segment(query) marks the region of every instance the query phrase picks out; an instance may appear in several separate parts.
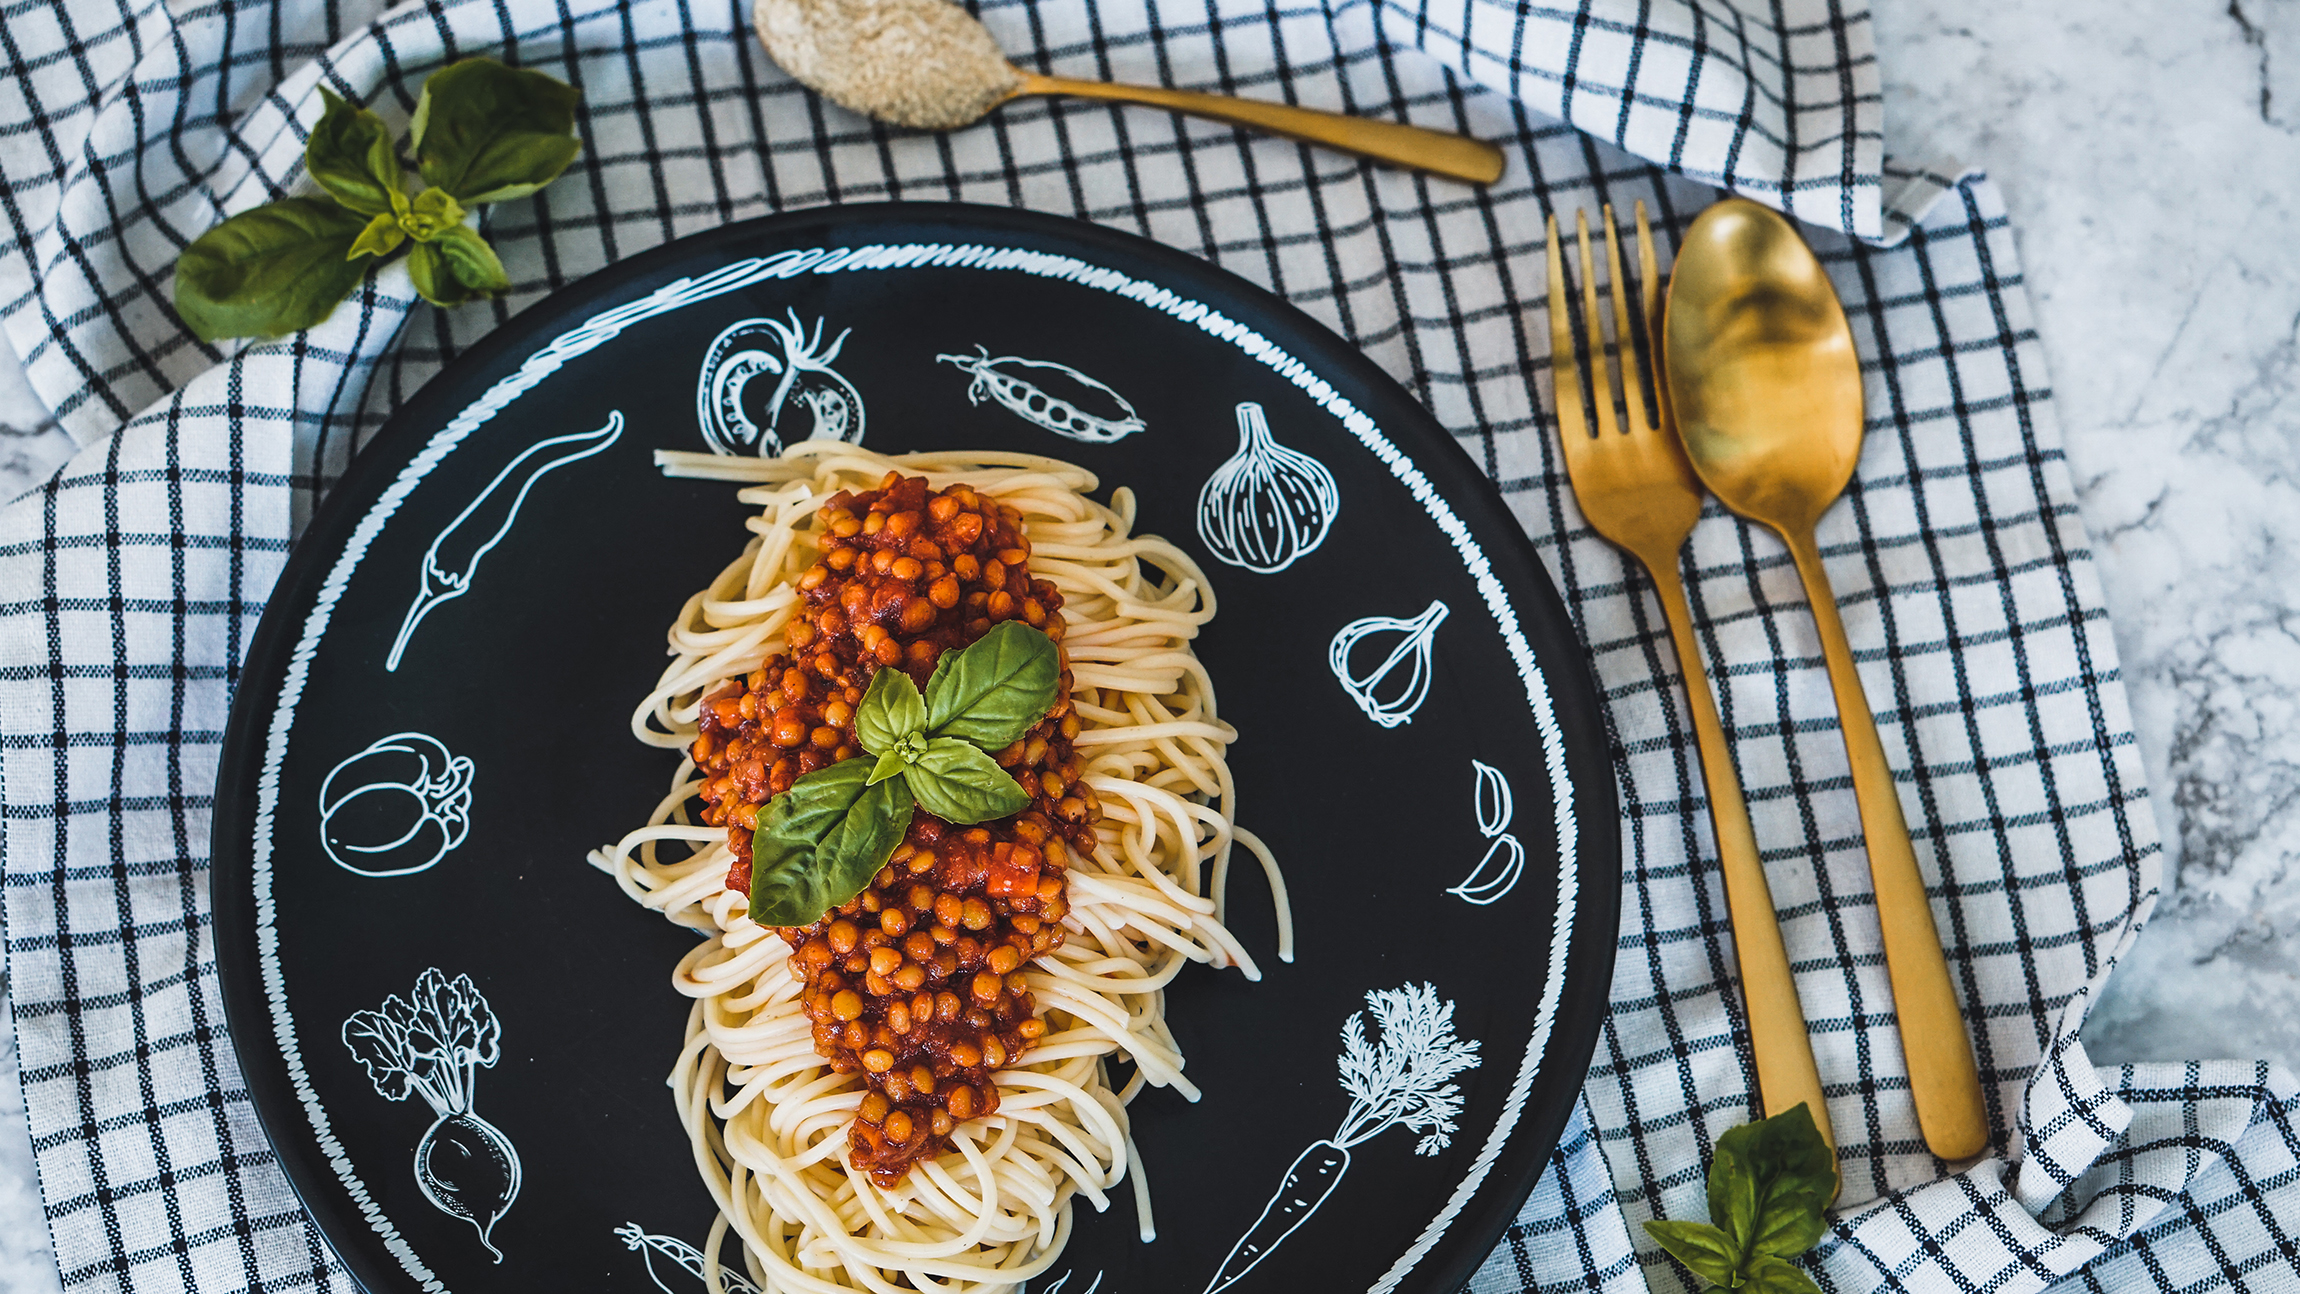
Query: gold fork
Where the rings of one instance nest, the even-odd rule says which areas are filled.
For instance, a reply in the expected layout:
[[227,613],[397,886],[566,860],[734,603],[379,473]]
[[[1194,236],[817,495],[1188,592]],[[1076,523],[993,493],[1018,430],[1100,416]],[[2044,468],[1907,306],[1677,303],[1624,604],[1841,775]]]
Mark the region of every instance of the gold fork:
[[1725,885],[1764,1114],[1778,1114],[1804,1102],[1823,1138],[1834,1149],[1833,1135],[1805,1022],[1741,789],[1709,687],[1679,572],[1679,553],[1699,517],[1703,492],[1678,439],[1662,382],[1653,382],[1654,408],[1645,399],[1637,341],[1658,373],[1659,274],[1643,201],[1636,208],[1642,310],[1631,312],[1612,207],[1602,208],[1627,426],[1617,419],[1605,352],[1586,213],[1576,212],[1580,273],[1597,431],[1591,436],[1585,410],[1555,215],[1548,219],[1549,320],[1556,410],[1570,482],[1583,514],[1597,532],[1635,557],[1647,569],[1659,595],[1690,703]]

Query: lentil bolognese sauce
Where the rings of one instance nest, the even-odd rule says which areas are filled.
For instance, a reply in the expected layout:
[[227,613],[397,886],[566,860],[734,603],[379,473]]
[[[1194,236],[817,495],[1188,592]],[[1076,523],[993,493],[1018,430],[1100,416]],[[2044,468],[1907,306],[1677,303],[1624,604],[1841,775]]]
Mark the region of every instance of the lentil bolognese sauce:
[[[1227,869],[1236,849],[1257,861],[1277,901],[1279,956],[1290,960],[1290,920],[1274,859],[1234,818],[1235,790],[1223,755],[1237,734],[1218,718],[1212,683],[1190,646],[1216,606],[1202,571],[1173,544],[1133,532],[1134,499],[1123,487],[1099,503],[1092,474],[1052,459],[990,452],[881,456],[844,443],[807,442],[772,460],[658,453],[666,473],[736,482],[759,511],[747,550],[683,608],[668,637],[673,661],[633,717],[635,736],[684,756],[649,823],[591,856],[638,902],[705,936],[673,973],[691,1003],[686,1042],[669,1079],[719,1216],[704,1253],[735,1231],[753,1281],[770,1288],[1005,1290],[1030,1280],[1058,1257],[1079,1196],[1098,1209],[1129,1179],[1147,1240],[1153,1214],[1127,1129],[1127,1102],[1151,1084],[1197,1098],[1163,1017],[1164,988],[1189,961],[1259,973],[1221,918]],[[754,851],[802,791],[878,750],[865,701],[882,671],[898,670],[931,697],[938,665],[988,647],[1011,624],[1028,625],[1058,648],[1053,701],[1006,746],[982,753],[1019,786],[1004,815],[961,824],[916,808],[870,857],[886,860],[803,925],[762,925],[749,892],[791,856]]]

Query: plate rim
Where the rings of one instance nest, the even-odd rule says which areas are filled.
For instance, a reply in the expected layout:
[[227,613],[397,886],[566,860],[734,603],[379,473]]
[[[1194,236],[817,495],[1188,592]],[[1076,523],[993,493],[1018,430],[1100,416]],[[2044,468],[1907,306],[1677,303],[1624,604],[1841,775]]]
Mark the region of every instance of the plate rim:
[[[1499,1182],[1491,1218],[1454,1217],[1396,1288],[1449,1292],[1468,1280],[1521,1211],[1570,1118],[1578,1094],[1607,1014],[1623,876],[1618,799],[1602,703],[1584,642],[1533,540],[1459,440],[1408,389],[1359,348],[1290,301],[1211,261],[1124,230],[1035,210],[953,202],[878,202],[797,208],[696,232],[607,265],[529,304],[430,376],[359,451],[293,543],[249,642],[219,753],[209,863],[217,972],[228,1032],[253,1112],[290,1186],[329,1249],[369,1292],[418,1285],[411,1274],[374,1251],[387,1247],[326,1161],[271,1030],[271,1010],[257,938],[254,844],[257,792],[268,728],[279,708],[280,686],[327,571],[391,484],[454,412],[455,391],[548,339],[554,324],[579,319],[617,297],[630,301],[682,276],[674,269],[714,247],[754,242],[797,247],[787,230],[820,226],[823,246],[868,246],[858,227],[940,224],[1007,237],[1035,235],[1085,246],[1148,267],[1145,277],[1161,288],[1185,279],[1199,297],[1227,295],[1253,308],[1253,331],[1292,333],[1284,352],[1320,351],[1319,378],[1350,383],[1406,412],[1382,423],[1424,472],[1438,459],[1453,479],[1431,488],[1452,504],[1466,491],[1507,522],[1502,540],[1531,575],[1510,585],[1521,631],[1544,623],[1565,649],[1537,660],[1562,740],[1580,837],[1571,873],[1578,893],[1561,976],[1582,972],[1563,993],[1523,1108],[1499,1152],[1528,1161],[1515,1180]],[[1490,1173],[1461,1202],[1498,1186]]]

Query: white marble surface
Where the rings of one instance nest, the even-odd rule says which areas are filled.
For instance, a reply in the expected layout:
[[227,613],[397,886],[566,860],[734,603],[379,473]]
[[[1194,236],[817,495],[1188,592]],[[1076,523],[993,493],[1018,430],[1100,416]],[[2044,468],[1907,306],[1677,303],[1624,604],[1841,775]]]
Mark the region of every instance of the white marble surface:
[[[2086,1030],[2096,1061],[2232,1056],[2300,1064],[2300,582],[2300,165],[2300,0],[2111,0],[2089,5],[2008,5],[1999,0],[1902,0],[1876,8],[1889,150],[1913,158],[1942,149],[1987,169],[2006,192],[2051,366],[2069,454],[2104,582],[2168,853],[2166,898]],[[0,1294],[44,1294],[57,1288],[33,1183],[10,1036],[0,1036]],[[42,479],[68,452],[0,349],[0,497]]]

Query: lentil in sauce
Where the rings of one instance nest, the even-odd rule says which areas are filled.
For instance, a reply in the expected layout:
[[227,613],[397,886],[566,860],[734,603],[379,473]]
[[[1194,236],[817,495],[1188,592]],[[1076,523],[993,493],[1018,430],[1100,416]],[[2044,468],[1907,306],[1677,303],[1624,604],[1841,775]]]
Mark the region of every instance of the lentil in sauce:
[[[1018,816],[961,827],[917,810],[900,845],[862,893],[812,925],[778,932],[791,946],[816,1049],[840,1073],[860,1073],[868,1087],[850,1132],[849,1161],[884,1187],[898,1184],[914,1164],[945,1151],[956,1123],[997,1110],[994,1070],[1016,1062],[1046,1030],[1021,968],[1062,945],[1069,853],[1092,850],[1099,809],[1071,743],[1080,730],[1065,653],[1057,703],[1029,733],[994,756],[1032,799]],[[853,712],[879,668],[903,668],[923,691],[942,652],[968,646],[1001,621],[1017,619],[1063,642],[1062,594],[1049,582],[1032,578],[1020,514],[959,483],[934,491],[925,479],[889,472],[876,490],[833,495],[819,511],[821,558],[797,580],[803,603],[786,630],[786,650],[705,698],[692,755],[702,774],[703,821],[727,827],[734,855],[726,887],[749,891],[751,835],[762,807],[805,775],[860,754]]]

